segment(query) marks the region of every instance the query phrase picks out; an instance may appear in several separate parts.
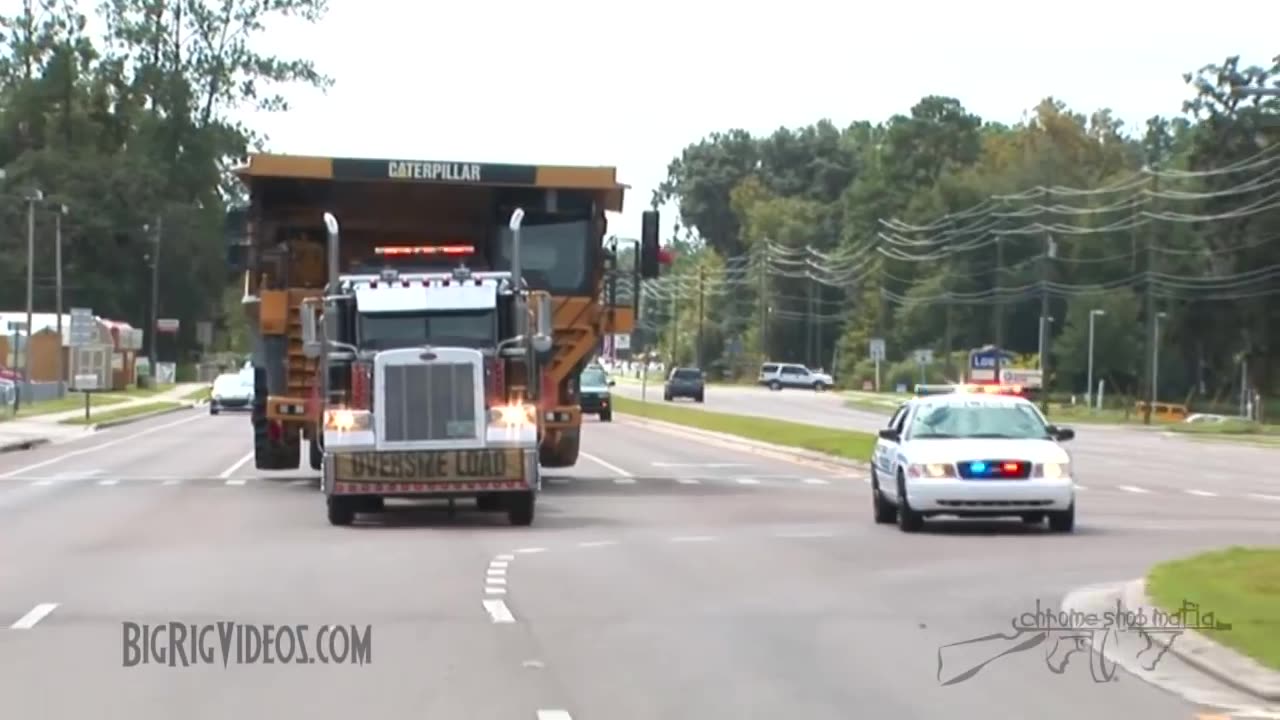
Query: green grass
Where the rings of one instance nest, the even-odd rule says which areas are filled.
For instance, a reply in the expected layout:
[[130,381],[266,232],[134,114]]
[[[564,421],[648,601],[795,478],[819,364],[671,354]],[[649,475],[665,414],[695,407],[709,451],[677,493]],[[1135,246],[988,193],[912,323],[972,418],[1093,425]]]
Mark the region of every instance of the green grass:
[[209,399],[211,395],[211,387],[202,387],[191,392],[184,396],[183,400],[189,402],[200,402]]
[[1199,604],[1201,617],[1212,611],[1217,621],[1231,624],[1230,630],[1204,631],[1212,639],[1253,658],[1269,668],[1280,670],[1280,548],[1230,548],[1157,565],[1148,575],[1148,594],[1158,608],[1176,612],[1185,601]]
[[175,384],[165,384],[146,388],[141,388],[133,385],[124,392],[131,397],[148,397],[170,391],[175,387]]
[[94,424],[131,417],[164,410],[173,409],[185,405],[178,402],[155,402],[151,403],[142,403],[99,413],[92,413],[87,423],[83,415],[59,421],[61,424],[78,425]]
[[1277,425],[1228,420],[1220,423],[1186,423],[1168,426],[1166,429],[1200,440],[1213,441],[1228,441],[1265,446],[1280,446],[1280,426]]
[[859,461],[869,461],[877,437],[870,434],[841,430],[835,430],[812,425],[755,417],[705,411],[654,403],[647,403],[614,395],[615,410],[622,413],[714,432],[724,433],[758,441],[810,450]]
[[[76,410],[83,410],[85,402],[83,393],[69,391],[63,398],[22,406],[15,417],[19,419]],[[118,404],[126,401],[128,397],[122,395],[90,393],[90,408],[97,408]],[[0,421],[12,419],[9,415],[0,413]]]

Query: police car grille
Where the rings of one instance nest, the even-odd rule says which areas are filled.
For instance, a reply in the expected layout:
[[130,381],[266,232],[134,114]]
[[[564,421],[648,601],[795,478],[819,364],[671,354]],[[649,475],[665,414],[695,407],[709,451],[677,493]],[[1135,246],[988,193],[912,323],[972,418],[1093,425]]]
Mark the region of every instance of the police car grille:
[[384,368],[385,395],[383,400],[385,427],[380,430],[384,440],[391,442],[436,441],[476,438],[480,424],[475,400],[474,367],[471,363],[436,362],[431,364],[389,365]]

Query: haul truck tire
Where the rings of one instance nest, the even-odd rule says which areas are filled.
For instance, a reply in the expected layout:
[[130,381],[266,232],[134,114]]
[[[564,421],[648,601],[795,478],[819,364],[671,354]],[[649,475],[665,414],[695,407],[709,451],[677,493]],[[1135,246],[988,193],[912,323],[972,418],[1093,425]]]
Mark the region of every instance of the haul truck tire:
[[301,457],[300,437],[287,438],[283,443],[272,442],[268,429],[268,421],[266,416],[268,392],[264,368],[254,367],[254,395],[251,418],[254,436],[255,468],[263,470],[281,470],[298,468]]
[[550,442],[545,441],[539,451],[539,462],[541,466],[553,468],[570,467],[575,465],[578,459],[580,444],[580,429],[561,430],[555,440]]

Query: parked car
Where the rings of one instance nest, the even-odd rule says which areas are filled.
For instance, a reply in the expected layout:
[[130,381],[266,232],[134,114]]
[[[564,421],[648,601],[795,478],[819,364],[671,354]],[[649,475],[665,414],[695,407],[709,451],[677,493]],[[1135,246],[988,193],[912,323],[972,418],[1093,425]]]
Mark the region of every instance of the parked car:
[[593,365],[585,368],[579,377],[579,403],[583,414],[596,414],[602,422],[612,422],[612,406],[611,389],[615,384],[602,366]]
[[664,401],[670,401],[682,397],[690,398],[699,403],[704,402],[705,384],[705,376],[702,370],[697,368],[683,368],[677,367],[672,370],[664,386]]
[[213,383],[211,390],[209,407],[211,415],[215,415],[224,409],[236,409],[247,410],[251,408],[254,397],[254,386],[252,369],[231,373],[226,373],[218,376]]

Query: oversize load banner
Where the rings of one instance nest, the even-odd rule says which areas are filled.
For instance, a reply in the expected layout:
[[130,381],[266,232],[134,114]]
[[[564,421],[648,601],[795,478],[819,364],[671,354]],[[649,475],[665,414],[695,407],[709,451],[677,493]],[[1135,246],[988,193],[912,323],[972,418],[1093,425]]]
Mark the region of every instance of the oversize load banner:
[[344,482],[427,482],[523,480],[524,463],[523,452],[517,449],[486,450],[456,450],[425,452],[365,452],[336,454],[336,480]]

